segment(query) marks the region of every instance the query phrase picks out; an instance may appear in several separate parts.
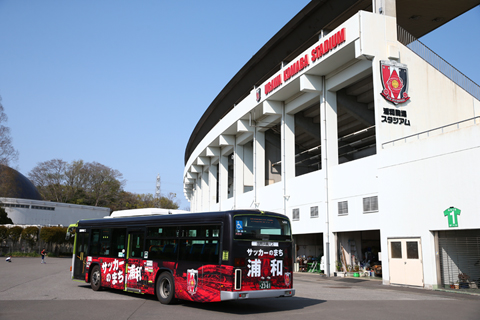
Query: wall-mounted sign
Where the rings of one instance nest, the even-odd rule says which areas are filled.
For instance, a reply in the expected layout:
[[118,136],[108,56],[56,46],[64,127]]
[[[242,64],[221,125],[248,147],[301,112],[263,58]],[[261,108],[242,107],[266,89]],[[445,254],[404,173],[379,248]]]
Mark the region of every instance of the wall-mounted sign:
[[[318,45],[313,48],[310,55],[307,53],[293,61],[264,85],[264,91],[265,97],[283,84],[291,79],[301,71],[309,67],[311,62],[313,64],[325,57],[336,48],[346,42],[346,29],[343,28],[335,33],[329,34],[327,39],[321,41]],[[257,91],[256,97],[258,102],[262,99]]]
[[407,78],[407,72],[408,70],[405,64],[398,63],[395,61],[385,60],[381,60],[380,63],[381,81],[382,79],[383,90],[381,94],[386,100],[396,105],[405,102],[410,99],[407,92],[408,87]]
[[401,110],[388,108],[383,108],[384,111],[382,117],[382,122],[385,122],[391,124],[410,126],[410,120],[407,119],[407,113],[405,110]]
[[458,216],[460,215],[461,211],[460,209],[454,207],[450,207],[444,211],[444,216],[448,216],[448,221],[449,227],[458,227]]

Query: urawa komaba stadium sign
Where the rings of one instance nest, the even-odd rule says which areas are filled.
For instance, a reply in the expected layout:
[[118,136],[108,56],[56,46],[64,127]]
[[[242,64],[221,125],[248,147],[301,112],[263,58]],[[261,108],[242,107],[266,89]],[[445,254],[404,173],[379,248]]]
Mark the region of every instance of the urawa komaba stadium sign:
[[[293,63],[286,67],[272,79],[264,85],[264,89],[265,95],[267,95],[282,85],[283,83],[288,81],[302,70],[306,69],[311,63],[314,63],[326,55],[331,51],[346,41],[346,29],[344,28],[332,35],[324,41],[320,43],[311,50],[310,54],[307,53],[301,57],[297,58]],[[257,101],[260,101],[261,97],[259,90],[257,90]]]

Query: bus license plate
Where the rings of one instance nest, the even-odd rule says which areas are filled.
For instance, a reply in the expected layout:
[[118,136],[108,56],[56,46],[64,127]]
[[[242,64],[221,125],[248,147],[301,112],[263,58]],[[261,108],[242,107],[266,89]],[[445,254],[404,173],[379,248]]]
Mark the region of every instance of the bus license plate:
[[269,281],[259,281],[259,288],[260,290],[267,289],[271,289],[271,282]]

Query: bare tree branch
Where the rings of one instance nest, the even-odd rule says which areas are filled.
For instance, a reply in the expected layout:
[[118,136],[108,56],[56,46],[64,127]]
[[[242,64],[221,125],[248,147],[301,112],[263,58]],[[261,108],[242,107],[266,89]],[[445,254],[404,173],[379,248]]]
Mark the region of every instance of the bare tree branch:
[[10,128],[3,124],[7,122],[8,118],[4,111],[3,105],[1,103],[1,96],[0,99],[0,164],[4,165],[9,166],[17,161],[18,161],[18,152],[13,147],[12,143],[12,139],[10,136]]

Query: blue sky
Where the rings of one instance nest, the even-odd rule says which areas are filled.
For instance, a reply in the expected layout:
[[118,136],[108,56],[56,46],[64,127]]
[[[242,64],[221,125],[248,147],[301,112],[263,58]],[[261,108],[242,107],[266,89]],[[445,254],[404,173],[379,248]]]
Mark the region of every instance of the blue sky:
[[[305,0],[223,1],[122,1],[118,0],[88,1],[70,1],[0,0],[0,94],[7,116],[14,147],[21,153],[16,168],[25,175],[39,162],[59,158],[69,162],[75,160],[96,161],[120,171],[127,181],[125,190],[137,193],[154,193],[157,173],[162,177],[162,194],[176,192],[182,209],[190,206],[183,194],[184,151],[192,130],[205,110],[232,77],[263,45],[309,2]],[[480,47],[476,30],[480,30],[480,6],[472,10],[420,40],[475,82],[480,84],[480,68],[477,57]]]

